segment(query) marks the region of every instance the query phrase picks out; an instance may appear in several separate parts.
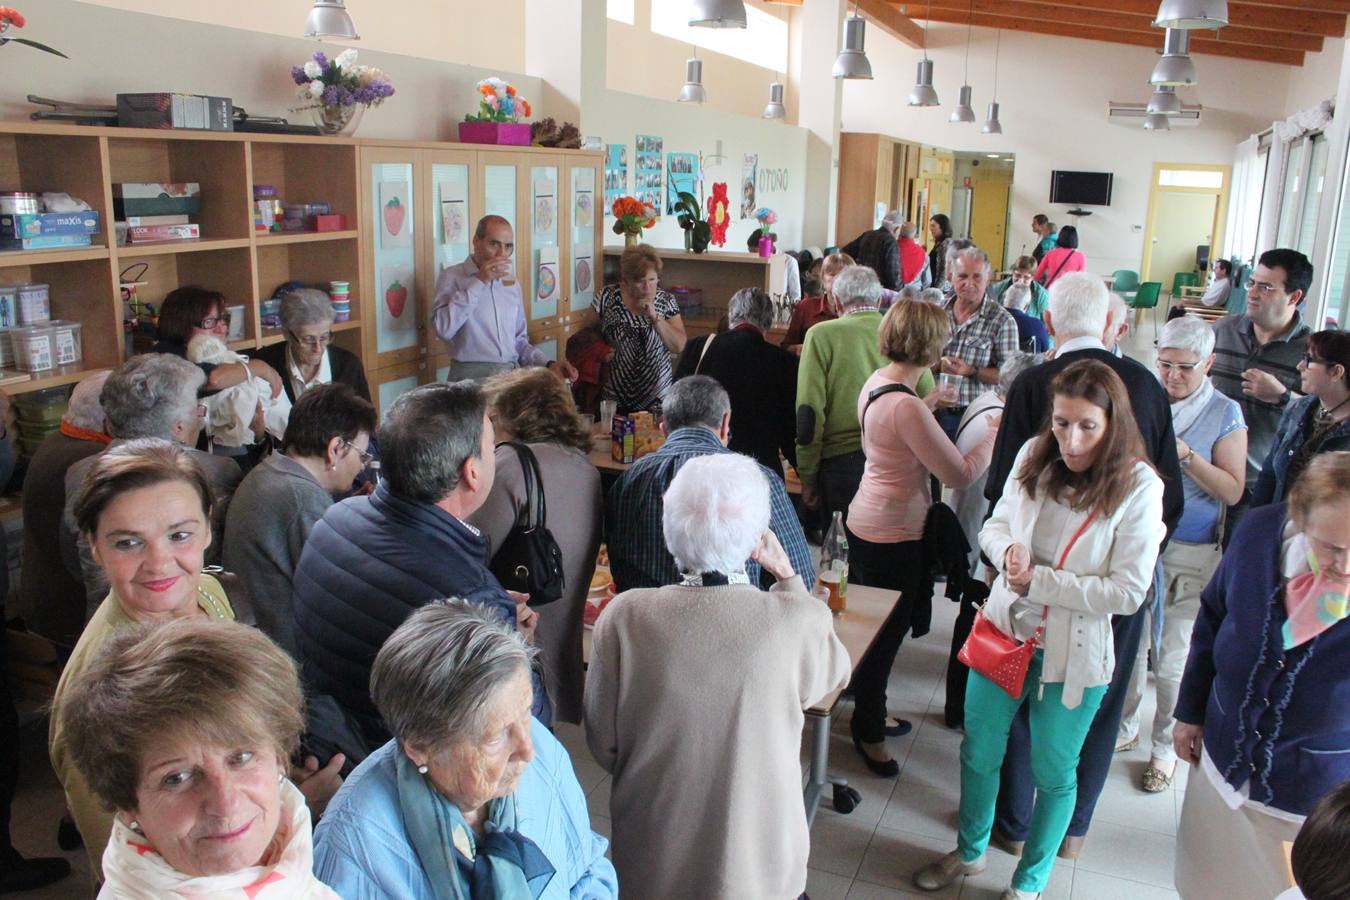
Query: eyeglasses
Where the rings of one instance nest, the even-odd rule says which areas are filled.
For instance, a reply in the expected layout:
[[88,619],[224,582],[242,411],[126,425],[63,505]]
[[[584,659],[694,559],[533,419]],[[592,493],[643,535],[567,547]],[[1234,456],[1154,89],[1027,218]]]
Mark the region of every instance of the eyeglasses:
[[1197,362],[1189,364],[1173,363],[1159,359],[1156,361],[1157,367],[1165,372],[1177,371],[1183,374],[1188,374],[1195,370],[1201,364]]
[[198,417],[206,417],[208,410],[206,404],[202,403],[198,403],[194,409],[194,414]]
[[229,326],[232,317],[229,311],[221,314],[212,316],[208,316],[204,318],[197,323],[197,327],[205,330],[209,330],[213,329],[219,325]]
[[334,334],[330,331],[320,335],[314,336],[300,336],[292,332],[288,332],[291,339],[300,344],[310,349],[318,349],[325,347],[331,343]]
[[363,467],[368,466],[375,459],[374,454],[366,450],[359,449],[353,442],[344,440],[341,445],[345,448],[356,452],[359,456]]
[[1315,363],[1318,364],[1327,365],[1326,361],[1313,356],[1312,352],[1304,352],[1301,357],[1301,361],[1305,368]]
[[1245,287],[1247,291],[1257,290],[1262,296],[1269,297],[1283,291],[1283,287],[1272,284],[1263,282],[1257,282],[1254,278],[1250,278],[1245,282]]

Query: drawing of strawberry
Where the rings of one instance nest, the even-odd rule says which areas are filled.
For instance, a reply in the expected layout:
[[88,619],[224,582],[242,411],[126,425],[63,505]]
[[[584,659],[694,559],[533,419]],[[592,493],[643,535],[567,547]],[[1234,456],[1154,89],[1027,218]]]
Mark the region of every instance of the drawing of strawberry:
[[394,318],[400,317],[405,309],[408,297],[408,289],[395,279],[387,288],[385,292],[386,305]]
[[406,211],[398,197],[392,197],[385,205],[382,211],[385,225],[389,234],[396,235],[400,233],[404,223]]

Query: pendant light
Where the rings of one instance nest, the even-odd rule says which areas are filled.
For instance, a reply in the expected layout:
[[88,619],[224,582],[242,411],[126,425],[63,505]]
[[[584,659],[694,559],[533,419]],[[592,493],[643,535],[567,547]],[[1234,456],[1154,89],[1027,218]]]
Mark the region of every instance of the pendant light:
[[972,1],[968,21],[968,30],[967,47],[963,75],[963,84],[960,89],[958,103],[949,118],[949,123],[973,123],[976,119],[972,106],[972,89],[968,82],[968,67],[973,26],[973,0]]
[[1145,117],[1144,128],[1151,131],[1170,131],[1170,122],[1168,117],[1164,115],[1155,114],[1151,114]]
[[1227,0],[1161,0],[1157,17],[1153,23],[1154,27],[1185,29],[1217,29],[1229,24]]
[[747,15],[743,0],[693,0],[690,7],[688,25],[692,27],[725,28],[747,28]]
[[304,37],[318,39],[359,40],[361,36],[356,32],[354,24],[344,5],[344,0],[315,0],[305,26]]
[[1181,103],[1180,98],[1175,92],[1175,87],[1169,86],[1158,86],[1155,90],[1146,107],[1146,113],[1150,115],[1179,115],[1181,111]]
[[1001,44],[1001,29],[996,33],[996,49],[994,73],[994,84],[993,95],[995,99],[988,104],[987,117],[981,129],[982,134],[1002,134],[1002,128],[999,118],[999,105],[996,99],[997,93],[999,52]]
[[923,56],[917,67],[916,82],[908,97],[908,105],[918,107],[931,107],[940,105],[938,96],[933,86],[933,62],[926,56],[926,37],[930,22],[927,15],[931,12],[931,0],[929,0],[922,40]]
[[776,80],[769,85],[769,101],[762,114],[762,118],[769,119],[785,119],[787,113],[783,102],[784,96],[784,85]]
[[686,61],[686,79],[677,98],[678,102],[691,102],[702,103],[706,101],[707,96],[702,82],[702,61],[698,59],[694,47],[694,56]]
[[1163,54],[1160,60],[1156,63],[1149,80],[1150,85],[1193,85],[1197,83],[1196,67],[1189,54],[1189,30],[1168,27],[1165,32]]
[[834,64],[832,72],[834,78],[869,80],[873,78],[871,67],[864,50],[865,30],[865,20],[858,14],[855,2],[853,14],[845,20],[844,46]]

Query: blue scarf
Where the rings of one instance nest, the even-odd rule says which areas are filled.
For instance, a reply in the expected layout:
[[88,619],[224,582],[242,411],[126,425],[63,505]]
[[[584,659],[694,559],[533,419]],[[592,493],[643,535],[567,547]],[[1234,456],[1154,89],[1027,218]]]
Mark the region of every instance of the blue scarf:
[[490,801],[486,834],[478,841],[458,808],[444,797],[400,750],[396,754],[399,801],[404,824],[424,872],[433,889],[436,900],[534,900],[542,893],[556,871],[537,844],[516,831],[516,805],[514,795]]

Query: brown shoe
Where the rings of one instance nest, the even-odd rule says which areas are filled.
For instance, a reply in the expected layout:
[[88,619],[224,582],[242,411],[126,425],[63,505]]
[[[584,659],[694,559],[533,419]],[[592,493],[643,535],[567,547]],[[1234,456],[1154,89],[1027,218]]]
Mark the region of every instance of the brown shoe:
[[1015,857],[1020,857],[1024,851],[1025,841],[1014,840],[998,827],[994,826],[992,830],[989,843],[995,847]]
[[1085,836],[1076,836],[1066,835],[1057,854],[1060,859],[1077,859],[1080,855],[1085,842]]

